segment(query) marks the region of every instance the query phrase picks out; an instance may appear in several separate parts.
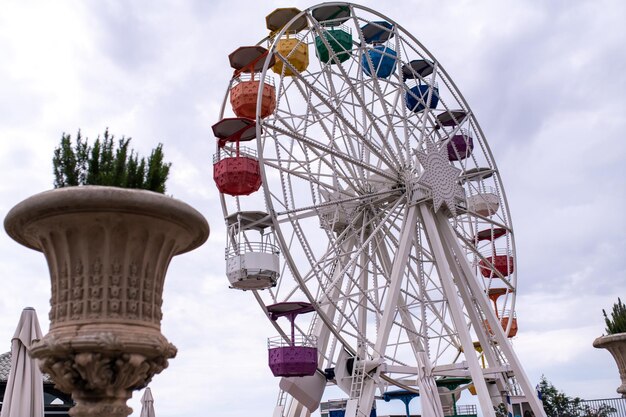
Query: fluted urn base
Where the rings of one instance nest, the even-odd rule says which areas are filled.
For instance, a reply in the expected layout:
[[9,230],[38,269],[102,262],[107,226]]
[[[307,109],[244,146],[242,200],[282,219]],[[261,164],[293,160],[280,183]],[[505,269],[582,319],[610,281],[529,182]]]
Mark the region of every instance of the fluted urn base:
[[593,347],[607,349],[612,355],[617,365],[622,384],[615,390],[625,398],[626,398],[626,333],[612,334],[614,335],[603,336],[596,338],[593,343]]
[[204,216],[183,202],[152,192],[105,187],[86,186],[57,189],[33,196],[14,207],[5,218],[5,227],[9,235],[26,246],[43,252],[48,263],[52,283],[50,319],[50,332],[32,348],[31,355],[39,360],[42,371],[50,375],[59,389],[72,395],[77,404],[69,413],[74,417],[126,417],[133,411],[125,405],[133,391],[145,387],[154,375],[162,371],[176,354],[176,348],[160,333],[162,296],[165,275],[172,257],[200,246],[208,238],[209,228]]
[[71,394],[77,405],[70,410],[70,416],[77,417],[108,416],[113,417],[127,417],[133,410],[126,406],[126,401],[132,396],[132,391],[144,388],[150,381],[154,375],[159,373],[168,366],[168,360],[176,355],[176,348],[157,331],[136,326],[120,324],[99,324],[77,327],[67,327],[51,331],[31,349],[31,355],[39,360],[41,370],[50,375],[57,388]]

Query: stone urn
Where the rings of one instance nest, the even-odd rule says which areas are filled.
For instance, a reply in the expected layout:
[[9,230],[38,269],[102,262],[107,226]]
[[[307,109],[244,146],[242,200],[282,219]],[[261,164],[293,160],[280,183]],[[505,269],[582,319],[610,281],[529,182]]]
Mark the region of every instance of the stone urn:
[[14,240],[30,248],[43,252],[49,266],[51,286],[50,332],[31,348],[31,356],[37,358],[41,369],[52,377],[58,389],[71,393],[76,405],[69,413],[74,417],[100,416],[127,417],[133,410],[125,404],[134,391],[145,387],[153,376],[168,366],[168,360],[176,355],[176,348],[160,333],[162,297],[165,274],[173,256],[193,250],[205,242],[209,234],[209,225],[200,213],[185,203],[155,192],[98,186],[82,186],[56,189],[35,195],[16,205],[5,218],[5,229]]
[[595,339],[593,343],[593,347],[607,349],[612,355],[617,365],[622,384],[617,388],[617,392],[622,395],[623,398],[626,398],[626,333],[611,334],[613,335],[602,336]]

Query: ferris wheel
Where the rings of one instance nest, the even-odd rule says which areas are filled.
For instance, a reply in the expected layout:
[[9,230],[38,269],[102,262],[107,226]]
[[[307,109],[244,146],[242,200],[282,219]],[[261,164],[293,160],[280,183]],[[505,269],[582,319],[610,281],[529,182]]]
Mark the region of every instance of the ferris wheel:
[[517,334],[514,234],[499,172],[474,114],[439,62],[405,28],[374,10],[348,3],[324,3],[302,11],[294,8],[277,9],[265,18],[270,35],[255,45],[239,47],[229,57],[233,71],[219,121],[212,127],[218,143],[213,168],[227,227],[226,271],[231,288],[250,291],[280,334],[268,342],[268,362],[274,375],[281,378],[275,417],[305,417],[318,408],[327,386],[335,385],[346,395],[339,405],[346,417],[375,415],[375,400],[419,396],[423,416],[460,415],[455,401],[465,390],[476,394],[483,416],[494,416],[494,407],[502,403],[517,414],[528,408],[537,416],[546,415],[509,341]]

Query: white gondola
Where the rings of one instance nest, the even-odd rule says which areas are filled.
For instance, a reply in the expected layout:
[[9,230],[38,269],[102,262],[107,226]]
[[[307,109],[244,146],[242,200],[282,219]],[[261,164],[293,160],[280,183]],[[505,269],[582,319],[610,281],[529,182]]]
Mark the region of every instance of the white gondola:
[[471,212],[473,212],[483,216],[490,216],[494,214],[498,211],[500,204],[500,200],[495,190],[490,187],[487,187],[479,192],[475,192],[467,197],[467,209]]
[[257,211],[235,212],[226,218],[227,226],[226,269],[228,279],[232,288],[247,290],[251,289],[258,290],[273,287],[278,279],[280,265],[278,247],[275,243],[275,236],[271,229],[272,222],[267,213]]

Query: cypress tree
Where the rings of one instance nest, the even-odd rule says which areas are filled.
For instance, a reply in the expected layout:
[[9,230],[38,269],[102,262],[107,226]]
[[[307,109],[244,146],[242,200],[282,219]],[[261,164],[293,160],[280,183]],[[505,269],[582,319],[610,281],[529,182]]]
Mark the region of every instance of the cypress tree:
[[618,302],[614,304],[611,313],[610,319],[604,309],[602,309],[605,320],[606,330],[609,335],[614,334],[622,333],[626,333],[626,306],[622,303],[620,298],[618,296]]
[[75,152],[72,147],[71,136],[68,134],[63,133],[59,147],[54,150],[53,164],[54,176],[54,184],[55,188],[69,186],[79,185],[79,169]]
[[162,193],[165,193],[165,182],[169,175],[170,163],[164,163],[163,160],[164,156],[162,150],[162,145],[160,142],[152,152],[148,160],[148,170],[146,180],[146,189]]
[[102,138],[98,136],[93,146],[89,146],[87,137],[83,140],[80,129],[76,137],[76,143],[73,147],[71,135],[63,133],[58,147],[54,149],[53,160],[54,188],[70,186],[87,185],[101,185],[144,189],[164,193],[171,163],[164,162],[164,156],[161,143],[152,151],[147,162],[145,158],[138,155],[130,146],[131,138],[122,138],[116,143],[113,136],[109,132],[107,127]]

